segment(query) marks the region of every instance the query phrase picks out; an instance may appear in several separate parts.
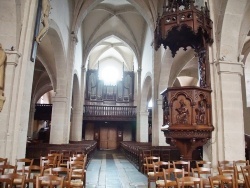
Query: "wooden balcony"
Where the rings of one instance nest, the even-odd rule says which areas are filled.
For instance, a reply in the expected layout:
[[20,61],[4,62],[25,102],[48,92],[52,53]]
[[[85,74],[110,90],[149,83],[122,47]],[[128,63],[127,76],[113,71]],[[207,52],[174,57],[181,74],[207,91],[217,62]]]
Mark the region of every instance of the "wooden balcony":
[[84,105],[83,121],[84,120],[103,121],[136,121],[136,106],[107,106],[89,105]]

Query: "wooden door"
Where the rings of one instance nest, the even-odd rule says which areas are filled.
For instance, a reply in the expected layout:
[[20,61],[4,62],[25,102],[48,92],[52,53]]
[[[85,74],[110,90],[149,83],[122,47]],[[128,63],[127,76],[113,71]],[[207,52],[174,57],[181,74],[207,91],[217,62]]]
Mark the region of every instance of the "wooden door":
[[117,130],[116,126],[108,125],[109,126],[104,126],[100,127],[100,149],[116,149],[117,147]]

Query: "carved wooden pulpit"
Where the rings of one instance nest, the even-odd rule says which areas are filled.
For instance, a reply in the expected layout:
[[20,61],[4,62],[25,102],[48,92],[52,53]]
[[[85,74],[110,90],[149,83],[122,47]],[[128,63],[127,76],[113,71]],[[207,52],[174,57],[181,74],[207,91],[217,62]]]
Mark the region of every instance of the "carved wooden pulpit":
[[211,120],[211,90],[198,87],[179,87],[173,88],[169,88],[162,93],[163,99],[163,105],[164,115],[162,131],[164,132],[166,138],[166,142],[179,148],[183,159],[188,160],[192,160],[192,153],[197,147],[205,144],[211,137],[211,133],[214,129]]
[[164,133],[166,138],[166,142],[179,148],[183,160],[191,160],[193,150],[200,146],[204,145],[211,137],[211,134],[214,128],[211,122],[212,117],[211,106],[210,73],[208,59],[208,45],[212,44],[212,22],[210,19],[207,4],[203,7],[197,7],[193,0],[167,0],[164,5],[162,17],[158,16],[155,32],[155,51],[162,45],[166,48],[168,47],[171,50],[173,58],[180,47],[185,50],[189,47],[193,48],[198,58],[199,82],[199,87],[181,87],[175,88],[171,87],[166,89],[162,94],[163,98],[163,107],[164,113],[162,130]]

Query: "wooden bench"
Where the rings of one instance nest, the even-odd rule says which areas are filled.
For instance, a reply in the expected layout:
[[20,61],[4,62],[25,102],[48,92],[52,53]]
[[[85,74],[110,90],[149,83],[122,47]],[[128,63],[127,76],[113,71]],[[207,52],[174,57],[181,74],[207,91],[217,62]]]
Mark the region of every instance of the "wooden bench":
[[89,141],[71,142],[68,144],[58,144],[38,143],[28,143],[26,149],[26,158],[29,158],[34,159],[35,162],[33,163],[39,163],[40,156],[46,156],[53,151],[54,152],[61,153],[67,151],[72,155],[78,153],[82,153],[87,154],[88,158],[87,161],[87,165],[91,158],[97,146],[97,142],[95,141],[91,141],[87,140]]
[[[120,145],[121,149],[127,158],[129,160],[137,167],[139,171],[143,172],[143,166],[144,160],[149,150],[151,156],[158,156],[160,157],[162,161],[168,161],[172,162],[173,161],[177,161],[181,159],[181,156],[178,148],[171,146],[152,146],[151,143],[144,143],[128,141],[124,141],[120,143]],[[199,148],[200,149],[196,149],[193,153],[193,160],[190,165],[195,167],[195,161],[198,160],[202,160],[201,158],[202,154],[202,150]]]

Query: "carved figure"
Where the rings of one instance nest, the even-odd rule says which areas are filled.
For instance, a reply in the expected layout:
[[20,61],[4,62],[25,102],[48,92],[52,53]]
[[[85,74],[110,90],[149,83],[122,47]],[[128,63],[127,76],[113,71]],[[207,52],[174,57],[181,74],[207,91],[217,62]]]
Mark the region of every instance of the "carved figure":
[[175,110],[178,112],[178,113],[176,117],[177,124],[178,123],[183,124],[187,124],[188,122],[189,111],[188,110],[184,101],[183,100],[182,98],[179,102],[180,103],[180,107]]
[[2,47],[1,42],[0,44],[0,90],[2,90],[3,92],[4,86],[4,82],[5,72],[5,68],[7,57],[5,52]]
[[169,110],[167,98],[165,95],[163,99],[163,105],[162,103],[163,108],[163,112],[164,118],[163,123],[165,124],[162,126],[167,125],[169,124]]
[[206,112],[205,103],[202,99],[198,104],[200,104],[197,106],[199,107],[195,109],[196,113],[196,123],[199,124],[204,124],[205,122],[205,114]]
[[49,15],[51,7],[50,4],[50,0],[42,0],[42,10],[41,23],[43,24],[43,28],[41,29],[39,33],[36,37],[36,41],[39,45],[42,39],[46,34],[48,32],[49,26]]

